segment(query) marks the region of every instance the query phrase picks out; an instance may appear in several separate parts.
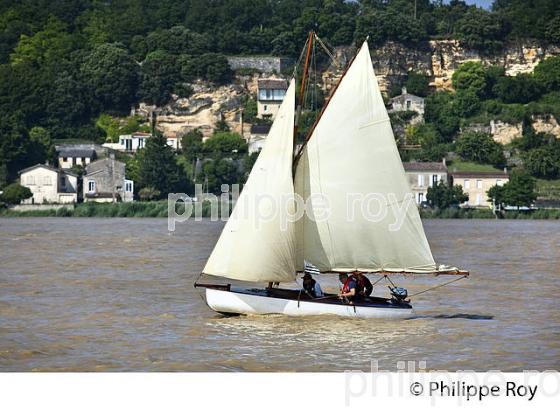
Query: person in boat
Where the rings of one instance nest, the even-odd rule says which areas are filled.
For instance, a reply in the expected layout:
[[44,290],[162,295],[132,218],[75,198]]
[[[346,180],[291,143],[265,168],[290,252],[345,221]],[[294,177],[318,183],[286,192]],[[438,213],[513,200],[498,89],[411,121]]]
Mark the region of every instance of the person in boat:
[[373,286],[370,280],[363,273],[359,271],[355,271],[352,276],[353,276],[356,282],[357,286],[357,293],[363,297],[369,297],[371,294],[373,290]]
[[358,294],[357,283],[354,277],[351,274],[350,276],[346,273],[339,273],[339,280],[342,286],[339,296],[341,299],[345,299],[349,301],[349,302],[353,302],[361,296]]
[[305,273],[303,277],[303,290],[309,295],[313,298],[323,297],[324,295],[320,285],[317,281],[315,281],[310,273]]

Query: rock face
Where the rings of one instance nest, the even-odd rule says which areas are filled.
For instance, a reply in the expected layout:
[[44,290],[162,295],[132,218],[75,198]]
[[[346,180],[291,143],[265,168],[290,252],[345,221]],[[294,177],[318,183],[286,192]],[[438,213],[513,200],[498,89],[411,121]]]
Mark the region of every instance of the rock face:
[[[410,71],[420,72],[430,77],[430,85],[438,90],[452,89],[451,80],[454,71],[462,64],[468,61],[479,61],[486,65],[496,65],[504,67],[508,75],[532,72],[538,63],[549,56],[560,55],[560,47],[556,46],[545,47],[536,43],[530,42],[519,44],[514,43],[508,44],[500,54],[494,55],[483,55],[475,50],[465,48],[456,40],[433,40],[419,46],[412,48],[397,43],[389,42],[382,46],[371,51],[375,72],[378,77],[381,89],[386,92],[394,81],[401,79]],[[351,48],[338,48],[334,56],[346,59],[352,54]],[[332,72],[324,77],[334,77],[337,71],[334,67],[330,67]],[[331,84],[325,82],[325,88],[329,89]]]
[[505,145],[511,143],[514,139],[522,137],[523,126],[522,128],[522,123],[512,124],[492,120],[490,124],[490,132],[494,140],[499,143]]
[[217,87],[213,87],[207,84],[199,83],[193,86],[194,93],[188,98],[176,98],[166,106],[156,107],[143,104],[133,112],[148,119],[152,111],[157,111],[157,127],[163,132],[166,137],[179,137],[192,129],[199,128],[206,136],[212,133],[218,121],[224,119],[233,131],[241,133],[240,114],[240,109],[243,105],[243,99],[248,93],[247,87],[239,84],[233,84]]
[[[430,79],[430,85],[437,90],[452,89],[451,80],[454,71],[466,61],[480,61],[485,65],[498,65],[504,67],[508,75],[532,72],[538,63],[549,56],[560,55],[560,46],[545,46],[530,42],[519,44],[512,43],[506,46],[501,54],[490,56],[464,48],[457,40],[434,40],[413,48],[390,42],[371,51],[375,72],[378,77],[381,90],[386,93],[391,85],[401,83],[406,74],[412,70],[426,74]],[[241,125],[241,111],[244,98],[249,95],[256,96],[256,80],[262,76],[270,77],[274,75],[268,74],[238,76],[234,84],[216,87],[201,83],[195,84],[193,95],[187,99],[176,99],[166,106],[158,108],[142,105],[133,112],[149,117],[151,110],[158,112],[157,123],[159,128],[169,137],[177,136],[194,128],[200,128],[205,135],[210,135],[219,120],[224,119],[233,131],[248,135],[249,124]],[[351,47],[336,47],[334,54],[335,61],[322,75],[322,87],[327,93],[337,83],[347,62],[355,55],[356,49]],[[264,73],[280,72],[286,63],[283,58],[271,57],[230,57],[229,62],[235,68],[251,68]],[[520,135],[519,124],[511,124],[495,123],[494,125],[486,124],[496,140],[505,144]],[[548,132],[560,137],[560,126],[554,119],[538,118],[535,121],[537,131]]]
[[540,133],[540,132],[554,135],[556,138],[560,138],[560,126],[557,121],[553,116],[534,116],[532,124],[536,132]]

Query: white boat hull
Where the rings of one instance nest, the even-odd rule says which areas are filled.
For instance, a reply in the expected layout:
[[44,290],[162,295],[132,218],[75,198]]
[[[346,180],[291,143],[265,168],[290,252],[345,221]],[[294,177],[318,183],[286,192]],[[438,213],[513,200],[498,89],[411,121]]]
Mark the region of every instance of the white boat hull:
[[206,302],[211,309],[217,312],[227,314],[244,314],[251,315],[282,314],[290,316],[302,316],[333,315],[357,318],[373,318],[398,319],[410,317],[414,311],[411,307],[391,306],[356,306],[348,304],[332,303],[323,303],[316,301],[293,300],[248,293],[244,290],[223,290],[206,288]]

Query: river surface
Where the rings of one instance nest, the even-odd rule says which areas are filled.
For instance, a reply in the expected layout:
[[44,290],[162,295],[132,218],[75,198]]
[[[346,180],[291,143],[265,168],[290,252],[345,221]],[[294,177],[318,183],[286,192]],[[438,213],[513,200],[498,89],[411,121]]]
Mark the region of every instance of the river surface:
[[[472,277],[417,297],[414,304],[416,315],[412,319],[397,321],[346,319],[334,317],[295,318],[279,316],[222,317],[209,310],[202,297],[202,290],[192,288],[223,226],[223,222],[191,221],[179,225],[174,233],[167,232],[167,219],[25,218],[2,218],[0,222],[0,371],[323,371],[368,370],[374,360],[382,370],[398,371],[399,361],[425,362],[426,369],[449,370],[497,370],[508,371],[560,369],[560,221],[428,220],[424,222],[436,261],[470,269]],[[452,279],[448,277],[411,278],[398,276],[398,283],[413,292]],[[321,280],[324,289],[335,289],[336,279],[331,275]],[[376,286],[376,293],[384,294],[385,286]]]

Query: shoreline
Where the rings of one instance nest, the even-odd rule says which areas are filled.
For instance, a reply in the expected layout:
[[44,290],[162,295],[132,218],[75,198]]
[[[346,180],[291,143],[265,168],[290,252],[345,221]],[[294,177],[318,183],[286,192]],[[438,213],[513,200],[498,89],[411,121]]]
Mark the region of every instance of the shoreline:
[[[167,218],[168,214],[168,206],[167,201],[141,202],[137,201],[126,203],[79,203],[72,209],[66,208],[23,211],[15,211],[7,209],[0,209],[0,218],[29,217],[105,217],[109,218],[118,217],[141,218],[145,217],[152,218],[156,217]],[[419,211],[422,219],[497,219],[490,209],[464,209],[450,208],[441,210],[423,209]],[[503,219],[523,219],[556,220],[560,219],[560,209],[538,209],[529,212],[525,211],[509,211],[504,213]],[[201,215],[206,218],[211,216],[211,206],[210,202],[203,202]],[[182,203],[176,203],[176,213],[181,214],[185,211]],[[194,217],[194,208],[192,214]]]

